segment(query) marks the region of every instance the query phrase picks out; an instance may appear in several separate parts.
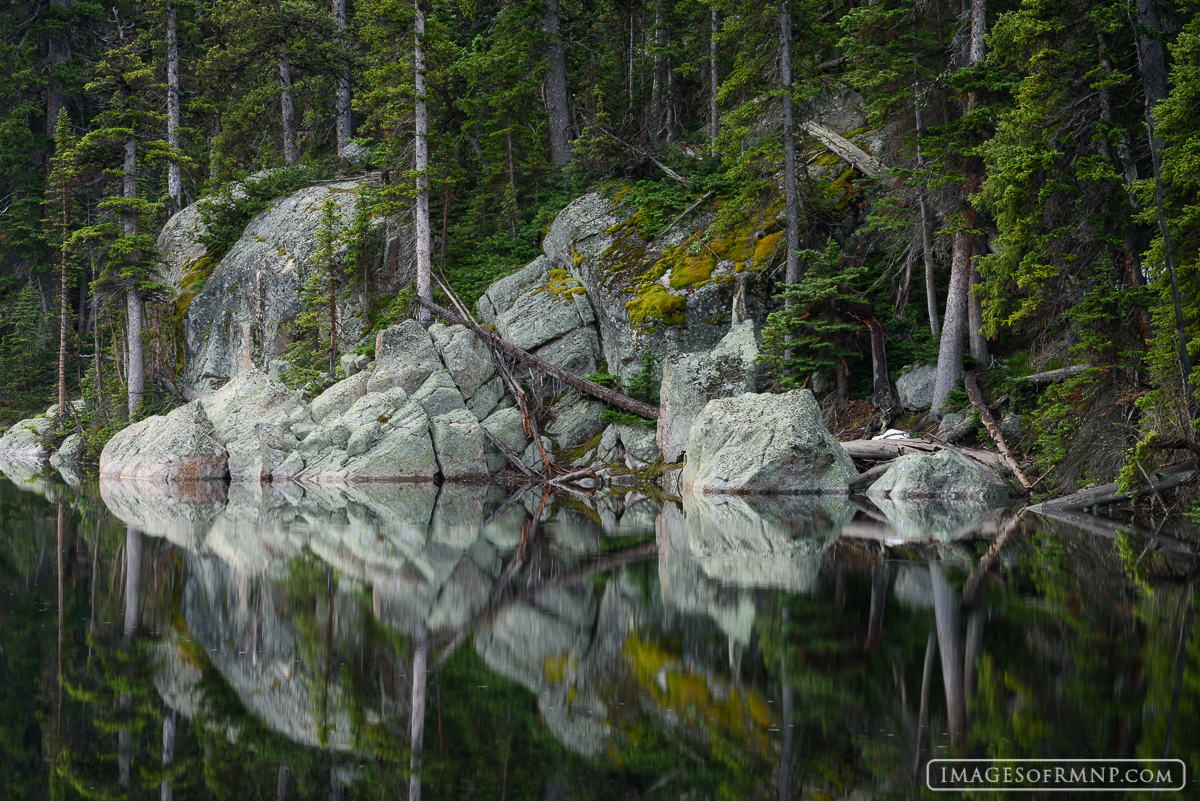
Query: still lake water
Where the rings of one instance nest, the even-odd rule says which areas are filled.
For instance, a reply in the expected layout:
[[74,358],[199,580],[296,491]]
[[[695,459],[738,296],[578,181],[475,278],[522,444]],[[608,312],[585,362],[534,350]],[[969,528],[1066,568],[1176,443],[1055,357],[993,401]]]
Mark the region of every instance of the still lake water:
[[[0,794],[1,798],[354,799],[737,799],[866,799],[937,797],[924,787],[927,760],[947,757],[1180,758],[1190,771],[1184,791],[1160,796],[1196,798],[1200,755],[1200,637],[1193,627],[1195,560],[1142,552],[1146,543],[1101,518],[1079,517],[1077,525],[1031,517],[1010,527],[1004,514],[956,506],[859,507],[840,499],[780,498],[756,505],[736,497],[663,503],[649,496],[513,495],[496,486],[194,487],[185,498],[110,483],[74,487],[6,465],[0,482]],[[1000,529],[1010,532],[983,572],[976,569]]]

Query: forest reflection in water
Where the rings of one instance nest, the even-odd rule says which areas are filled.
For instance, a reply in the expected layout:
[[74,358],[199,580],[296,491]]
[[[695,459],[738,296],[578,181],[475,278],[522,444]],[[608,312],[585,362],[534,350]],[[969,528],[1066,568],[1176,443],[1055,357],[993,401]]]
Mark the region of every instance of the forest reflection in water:
[[[195,486],[183,495],[112,483],[73,488],[7,467],[11,480],[0,482],[0,760],[5,798],[720,798],[904,798],[924,796],[922,764],[933,756],[1162,757],[1166,751],[1200,769],[1200,704],[1191,563],[1165,549],[1138,557],[1119,524],[1091,517],[1072,523],[1027,518],[1012,526],[1004,511],[945,505],[869,507],[829,497],[656,499],[648,496],[513,496],[495,485]],[[1005,547],[987,552],[999,532],[1006,532]]]

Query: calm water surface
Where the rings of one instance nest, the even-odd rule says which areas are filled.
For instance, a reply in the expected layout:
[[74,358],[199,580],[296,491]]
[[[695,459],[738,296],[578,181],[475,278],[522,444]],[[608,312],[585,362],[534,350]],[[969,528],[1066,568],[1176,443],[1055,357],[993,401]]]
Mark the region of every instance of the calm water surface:
[[[0,798],[355,799],[866,799],[936,797],[924,787],[925,763],[936,757],[1178,757],[1189,765],[1188,787],[1160,797],[1200,797],[1193,775],[1200,766],[1200,637],[1194,627],[1193,558],[1178,539],[1162,539],[1155,553],[1127,526],[1085,515],[1067,522],[1030,517],[1012,526],[1002,511],[940,505],[871,507],[834,499],[666,501],[636,493],[598,497],[523,495],[493,486],[197,487],[181,498],[119,483],[71,487],[8,464],[0,484]],[[1005,545],[986,552],[1002,530]]]

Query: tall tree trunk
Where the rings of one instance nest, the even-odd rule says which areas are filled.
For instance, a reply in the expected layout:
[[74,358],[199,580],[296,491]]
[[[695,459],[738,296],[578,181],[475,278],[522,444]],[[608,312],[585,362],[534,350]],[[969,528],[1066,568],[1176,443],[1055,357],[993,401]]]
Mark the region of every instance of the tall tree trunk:
[[[939,350],[931,410],[932,418],[940,420],[943,415],[942,407],[951,391],[955,389],[963,371],[962,358],[963,336],[968,314],[968,296],[973,246],[973,235],[961,231],[954,234],[950,281],[947,295],[944,325],[939,344]],[[974,225],[974,211],[968,208],[968,225]]]
[[329,293],[330,301],[329,306],[330,328],[329,363],[328,368],[329,380],[336,380],[337,355],[337,318],[336,295],[337,287],[336,283],[335,266],[332,257],[328,266],[329,274]]
[[892,402],[891,387],[886,356],[885,339],[885,332],[882,325],[878,319],[871,317],[866,322],[870,333],[872,358],[873,381],[872,402],[875,407],[882,410],[892,409]]
[[411,747],[409,801],[420,801],[423,742],[423,731],[426,705],[428,640],[426,625],[423,621],[418,624],[414,645],[411,713],[410,725]]
[[[337,152],[339,156],[343,155],[352,135],[352,100],[349,67],[345,66],[339,76],[336,103],[336,142]],[[332,9],[336,29],[341,36],[347,25],[347,19],[346,0],[332,0]]]
[[[665,73],[666,92],[664,122],[667,144],[671,144],[675,138],[675,85],[673,65],[673,60],[669,54],[666,56]],[[667,46],[670,47],[670,30],[667,34]]]
[[[293,86],[287,40],[285,34],[281,39],[278,46],[279,58],[279,77],[281,97],[282,135],[285,162],[289,165],[297,165],[299,158],[293,96],[292,91]],[[276,7],[277,13],[281,13],[281,0],[276,0]]]
[[797,283],[801,276],[798,254],[799,248],[799,208],[795,153],[792,88],[791,43],[792,38],[790,14],[786,1],[780,3],[780,67],[783,90],[783,142],[785,175],[786,257],[785,282],[790,285]]
[[949,586],[938,563],[930,562],[930,568],[935,617],[946,700],[949,730],[952,744],[957,747],[964,742],[966,733],[966,718],[963,647],[960,631],[960,602],[955,590]]
[[665,25],[664,20],[664,0],[656,0],[655,7],[653,70],[649,126],[649,139],[654,142],[659,134],[662,109],[664,66],[663,41]]
[[549,131],[551,164],[556,168],[566,169],[571,159],[570,124],[570,101],[568,93],[564,43],[561,31],[561,22],[559,10],[559,0],[549,0],[546,13],[542,20],[542,28],[547,38],[546,57],[549,68],[546,75],[546,101]]
[[[166,56],[167,90],[167,143],[173,149],[179,148],[180,102],[177,14],[174,0],[169,0],[167,10],[166,27],[167,45]],[[182,193],[181,170],[178,162],[173,157],[168,163],[168,194],[169,200],[168,217],[182,208]]]
[[[975,289],[982,283],[978,270],[973,264],[971,270],[968,291],[968,314],[969,348],[971,355],[976,361],[981,369],[987,369],[989,362],[989,358],[986,338],[983,331],[983,313],[981,299]],[[975,257],[981,255],[982,237],[975,237],[974,248]]]
[[1171,285],[1177,340],[1177,351],[1182,373],[1182,390],[1189,409],[1192,405],[1191,364],[1186,326],[1182,306],[1172,241],[1164,210],[1164,192],[1161,174],[1164,143],[1156,132],[1153,115],[1156,107],[1167,95],[1167,78],[1157,0],[1137,0],[1138,20],[1144,31],[1139,37],[1139,56],[1145,96],[1145,111],[1151,149],[1155,183],[1157,215],[1164,246],[1164,255]]
[[[925,272],[925,286],[927,302],[927,310],[931,333],[935,341],[939,340],[941,331],[937,306],[935,269],[932,251],[933,245],[933,221],[928,206],[927,192],[922,186],[919,191],[918,200],[920,213],[921,243]],[[926,168],[922,147],[922,140],[924,132],[923,115],[923,100],[916,56],[913,57],[914,73],[916,145],[918,167],[922,170]]]
[[[425,13],[420,0],[414,0],[415,12],[414,84],[415,100],[415,114],[414,169],[417,174],[417,192],[415,213],[417,273],[416,277],[418,297],[432,302],[431,246],[429,208],[428,153],[428,124],[426,91],[424,38],[425,32]],[[432,320],[430,312],[422,306],[418,311],[418,320],[422,326],[428,327]]]
[[719,85],[718,54],[719,26],[718,11],[714,0],[710,13],[710,47],[709,54],[710,88],[710,152],[714,157],[717,152],[717,139],[719,134],[720,118],[718,101]]
[[[70,187],[65,164],[56,166],[62,171],[59,177],[60,229],[60,310],[58,382],[58,409],[56,417],[60,423],[65,421],[67,413],[66,366],[68,324],[69,313],[68,250]],[[56,128],[58,158],[65,161],[68,157],[66,150],[66,115],[60,111],[61,119]]]
[[[142,335],[143,325],[141,298],[135,286],[131,286],[126,290],[127,332],[127,410],[130,417],[135,414],[143,398],[145,378]],[[123,194],[126,199],[132,200],[137,198],[137,144],[134,136],[128,136],[124,144],[124,161]],[[138,215],[130,207],[122,212],[124,235],[130,237],[136,236],[138,232]],[[136,264],[140,255],[135,251],[129,255],[130,264]]]

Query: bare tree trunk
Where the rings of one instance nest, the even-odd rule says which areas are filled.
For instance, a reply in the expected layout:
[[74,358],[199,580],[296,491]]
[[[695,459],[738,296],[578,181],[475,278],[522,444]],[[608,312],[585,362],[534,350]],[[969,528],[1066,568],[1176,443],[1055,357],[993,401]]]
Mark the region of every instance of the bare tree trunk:
[[420,801],[424,719],[425,715],[427,680],[427,658],[429,646],[426,625],[423,621],[418,625],[414,646],[412,695],[410,728],[411,740],[411,749],[409,801]]
[[[173,149],[179,148],[180,101],[177,14],[174,0],[169,0],[167,10],[166,27],[167,47],[166,54],[167,100],[167,143]],[[168,194],[169,200],[168,217],[182,208],[182,193],[181,170],[178,162],[173,157],[168,163]]]
[[[414,51],[415,128],[414,157],[414,168],[417,173],[417,192],[415,213],[416,243],[416,267],[417,297],[432,302],[431,244],[429,210],[428,152],[428,124],[426,91],[424,38],[425,32],[425,13],[420,0],[414,0],[416,45]],[[418,311],[418,320],[422,326],[427,327],[433,320],[427,308],[421,307]]]
[[792,38],[790,12],[785,1],[780,4],[780,67],[783,90],[783,140],[785,176],[786,255],[785,283],[792,285],[800,280],[801,274],[798,256],[799,244],[799,219],[793,115],[791,49]]
[[866,321],[871,337],[872,366],[873,370],[873,382],[872,403],[876,408],[885,410],[892,408],[892,397],[886,356],[885,339],[885,333],[882,325],[876,318],[871,318]]
[[664,58],[663,49],[664,27],[664,0],[656,0],[655,7],[655,15],[654,38],[655,50],[653,58],[653,71],[649,126],[649,137],[651,141],[655,141],[659,134],[662,109]]
[[570,101],[568,91],[564,44],[562,35],[558,0],[549,0],[542,22],[543,31],[547,37],[546,56],[549,68],[546,77],[546,101],[549,131],[551,164],[557,168],[566,169],[571,159],[570,124]]
[[[983,314],[981,300],[976,291],[981,282],[978,270],[973,265],[971,269],[968,291],[968,314],[969,348],[971,355],[979,365],[979,369],[986,369],[989,364],[989,358],[986,338],[983,332]],[[976,237],[975,250],[978,251],[979,237]]]
[[[142,335],[143,325],[141,300],[136,288],[131,286],[126,290],[127,332],[127,348],[128,352],[127,369],[128,386],[127,409],[129,416],[133,417],[141,402],[144,392],[144,364]],[[128,136],[124,145],[124,162],[123,193],[125,198],[131,200],[137,198],[137,144],[134,136]],[[130,208],[122,211],[124,235],[132,238],[138,234],[138,214]],[[128,257],[133,264],[137,262],[139,255],[135,252]]]
[[720,117],[718,101],[719,85],[718,54],[719,21],[717,7],[714,0],[711,10],[710,25],[710,49],[709,53],[710,81],[710,153],[715,156],[717,152],[717,141],[720,124]]
[[[60,423],[66,420],[67,402],[66,377],[66,361],[69,308],[68,297],[68,248],[67,241],[69,226],[70,184],[64,172],[60,177],[59,193],[60,209],[60,311],[58,382],[58,409],[56,418]],[[57,133],[60,139],[65,135],[65,114],[64,125]],[[57,155],[63,159],[67,158],[66,152],[61,152]],[[65,149],[65,140],[60,145],[60,150]]]
[[[666,56],[665,75],[666,93],[664,123],[666,134],[666,144],[673,143],[675,136],[675,110],[674,81],[673,60],[669,54]],[[670,30],[668,30],[666,36],[668,49],[670,46]]]
[[[973,235],[962,231],[955,233],[949,290],[946,302],[945,324],[940,340],[935,383],[930,414],[939,421],[943,414],[942,407],[951,391],[955,388],[962,375],[962,356],[963,334],[967,321],[969,280],[973,250]],[[974,211],[968,209],[968,226],[974,226]]]
[[[281,93],[282,135],[285,162],[289,165],[297,165],[299,158],[293,96],[292,91],[293,86],[286,34],[281,39],[278,46],[279,58],[279,78]],[[276,12],[281,12],[281,0],[276,0]]]
[[[345,66],[339,76],[336,103],[336,141],[337,152],[339,156],[343,155],[352,135],[352,102],[349,67]],[[341,36],[347,25],[347,19],[346,0],[332,0],[332,8],[336,29]]]
[[337,357],[337,319],[336,292],[337,288],[335,270],[335,266],[332,257],[328,266],[329,272],[329,286],[330,304],[329,308],[330,324],[329,369],[329,378],[332,382],[336,377]]
[[939,564],[930,562],[936,627],[940,652],[950,734],[952,744],[957,746],[963,743],[966,735],[966,714],[963,669],[964,665],[962,641],[959,630],[960,614],[960,602],[955,592],[946,581]]
[[987,0],[971,0],[971,37],[970,42],[969,65],[974,66],[980,64],[984,59],[986,53],[985,48],[986,22]]
[[1171,284],[1173,308],[1176,326],[1177,350],[1182,373],[1182,386],[1185,402],[1192,407],[1191,365],[1187,334],[1171,237],[1164,210],[1164,191],[1161,177],[1164,142],[1156,132],[1153,116],[1154,110],[1167,95],[1167,80],[1163,45],[1160,37],[1161,27],[1156,0],[1137,0],[1138,22],[1147,32],[1139,36],[1139,56],[1145,96],[1145,111],[1151,149],[1155,183],[1157,214],[1164,247],[1164,255]]

